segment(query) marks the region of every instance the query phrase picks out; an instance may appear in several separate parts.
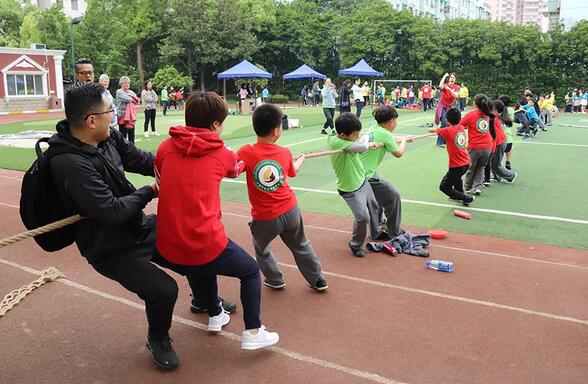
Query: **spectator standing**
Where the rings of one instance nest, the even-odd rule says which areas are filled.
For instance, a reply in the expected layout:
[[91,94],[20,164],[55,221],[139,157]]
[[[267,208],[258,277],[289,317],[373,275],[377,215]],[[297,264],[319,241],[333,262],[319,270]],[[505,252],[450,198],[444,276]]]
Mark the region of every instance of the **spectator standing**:
[[144,125],[144,137],[149,137],[148,130],[149,123],[151,124],[151,128],[153,136],[160,136],[156,131],[155,124],[157,105],[158,98],[156,92],[152,88],[152,82],[147,80],[145,84],[145,88],[141,94],[141,101],[144,108],[144,114],[145,118]]
[[140,100],[134,92],[130,88],[130,78],[126,76],[122,76],[119,80],[120,87],[116,93],[116,101],[119,130],[124,138],[128,138],[129,142],[134,144],[135,140],[135,125],[137,118],[136,109],[136,105]]

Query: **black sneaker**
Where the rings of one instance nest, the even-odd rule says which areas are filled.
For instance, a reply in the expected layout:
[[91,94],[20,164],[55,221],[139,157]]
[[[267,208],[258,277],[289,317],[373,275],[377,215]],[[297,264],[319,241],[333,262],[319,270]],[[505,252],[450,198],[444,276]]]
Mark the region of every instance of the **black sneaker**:
[[475,197],[473,196],[466,196],[462,202],[463,205],[465,206],[469,206],[475,199]]
[[351,249],[353,256],[358,257],[363,257],[365,256],[365,252],[362,247],[358,248],[355,248],[348,244],[350,249]]
[[172,338],[167,337],[160,341],[159,341],[148,338],[146,346],[153,356],[154,362],[159,368],[166,369],[176,369],[179,365],[179,359],[172,345]]
[[[224,310],[230,313],[235,313],[237,309],[237,305],[233,303],[225,301],[222,297],[217,298],[219,299],[220,303]],[[201,307],[194,297],[192,299],[190,307],[190,311],[193,313],[206,313],[208,312],[206,308],[202,306]]]
[[327,135],[328,134],[326,130],[324,129],[322,129],[321,132],[321,134],[323,134]]
[[328,284],[326,280],[322,277],[320,277],[312,288],[319,292],[328,289]]
[[506,161],[505,164],[505,168],[509,170],[511,170],[511,165],[510,161]]

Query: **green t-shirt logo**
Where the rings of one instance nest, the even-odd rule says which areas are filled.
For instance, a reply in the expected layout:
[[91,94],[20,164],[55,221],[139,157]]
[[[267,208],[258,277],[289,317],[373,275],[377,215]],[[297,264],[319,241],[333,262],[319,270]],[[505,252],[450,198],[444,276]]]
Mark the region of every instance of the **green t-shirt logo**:
[[487,119],[483,118],[479,118],[481,119],[478,119],[476,125],[476,129],[481,133],[485,133],[487,132],[489,127],[489,123]]
[[273,160],[263,160],[255,166],[252,175],[256,186],[263,191],[268,192],[275,192],[283,183],[283,172],[279,163]]
[[460,149],[462,149],[466,147],[466,137],[464,133],[465,132],[458,132],[455,137],[455,145]]

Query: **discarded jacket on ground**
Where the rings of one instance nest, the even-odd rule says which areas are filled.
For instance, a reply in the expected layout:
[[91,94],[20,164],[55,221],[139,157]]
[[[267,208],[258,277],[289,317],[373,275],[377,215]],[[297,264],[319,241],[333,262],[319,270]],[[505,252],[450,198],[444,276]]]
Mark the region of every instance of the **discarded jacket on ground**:
[[397,252],[422,257],[428,257],[430,252],[426,249],[429,245],[429,234],[414,235],[409,231],[405,231],[405,232],[384,243],[371,242],[367,244],[368,250],[372,252],[383,252],[385,243],[390,244]]

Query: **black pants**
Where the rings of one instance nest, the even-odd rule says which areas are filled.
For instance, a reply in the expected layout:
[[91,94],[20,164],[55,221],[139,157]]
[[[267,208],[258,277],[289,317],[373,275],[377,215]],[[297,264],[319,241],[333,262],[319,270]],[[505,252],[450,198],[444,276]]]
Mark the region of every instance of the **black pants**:
[[218,299],[217,275],[221,275],[239,278],[241,283],[240,295],[243,308],[243,316],[246,329],[255,329],[261,327],[260,313],[261,291],[259,264],[250,255],[237,244],[229,240],[227,247],[218,257],[209,263],[203,265],[185,266],[175,265],[165,261],[163,265],[187,277],[193,292],[197,292],[198,299],[203,306],[207,308],[210,316],[218,315],[220,311],[220,305]]
[[146,238],[139,243],[125,250],[108,252],[92,266],[97,272],[106,277],[117,282],[129,291],[134,293],[145,302],[145,306],[148,323],[148,336],[153,339],[160,340],[167,337],[171,325],[174,306],[178,295],[178,287],[175,280],[153,263],[162,265],[166,263],[157,252],[155,245],[155,218],[151,215],[150,220],[152,227]]
[[156,132],[155,127],[156,109],[151,109],[147,110],[144,110],[145,117],[144,128],[144,132],[147,132],[148,130],[149,123],[151,123],[151,128],[152,132]]
[[323,112],[325,116],[326,120],[323,126],[323,130],[329,127],[333,130],[334,129],[334,125],[333,120],[335,113],[335,108],[323,108]]
[[458,200],[465,200],[466,196],[463,189],[462,177],[467,171],[470,165],[465,165],[460,167],[453,167],[448,169],[448,171],[442,180],[439,187],[440,190],[451,198]]
[[427,110],[431,109],[431,99],[429,98],[424,98],[423,101],[423,111],[427,111]]
[[124,139],[128,138],[128,141],[134,144],[135,140],[135,128],[128,129],[123,125],[119,125],[119,131]]
[[169,103],[169,101],[162,101],[161,104],[163,108],[163,116],[167,116],[167,111]]

